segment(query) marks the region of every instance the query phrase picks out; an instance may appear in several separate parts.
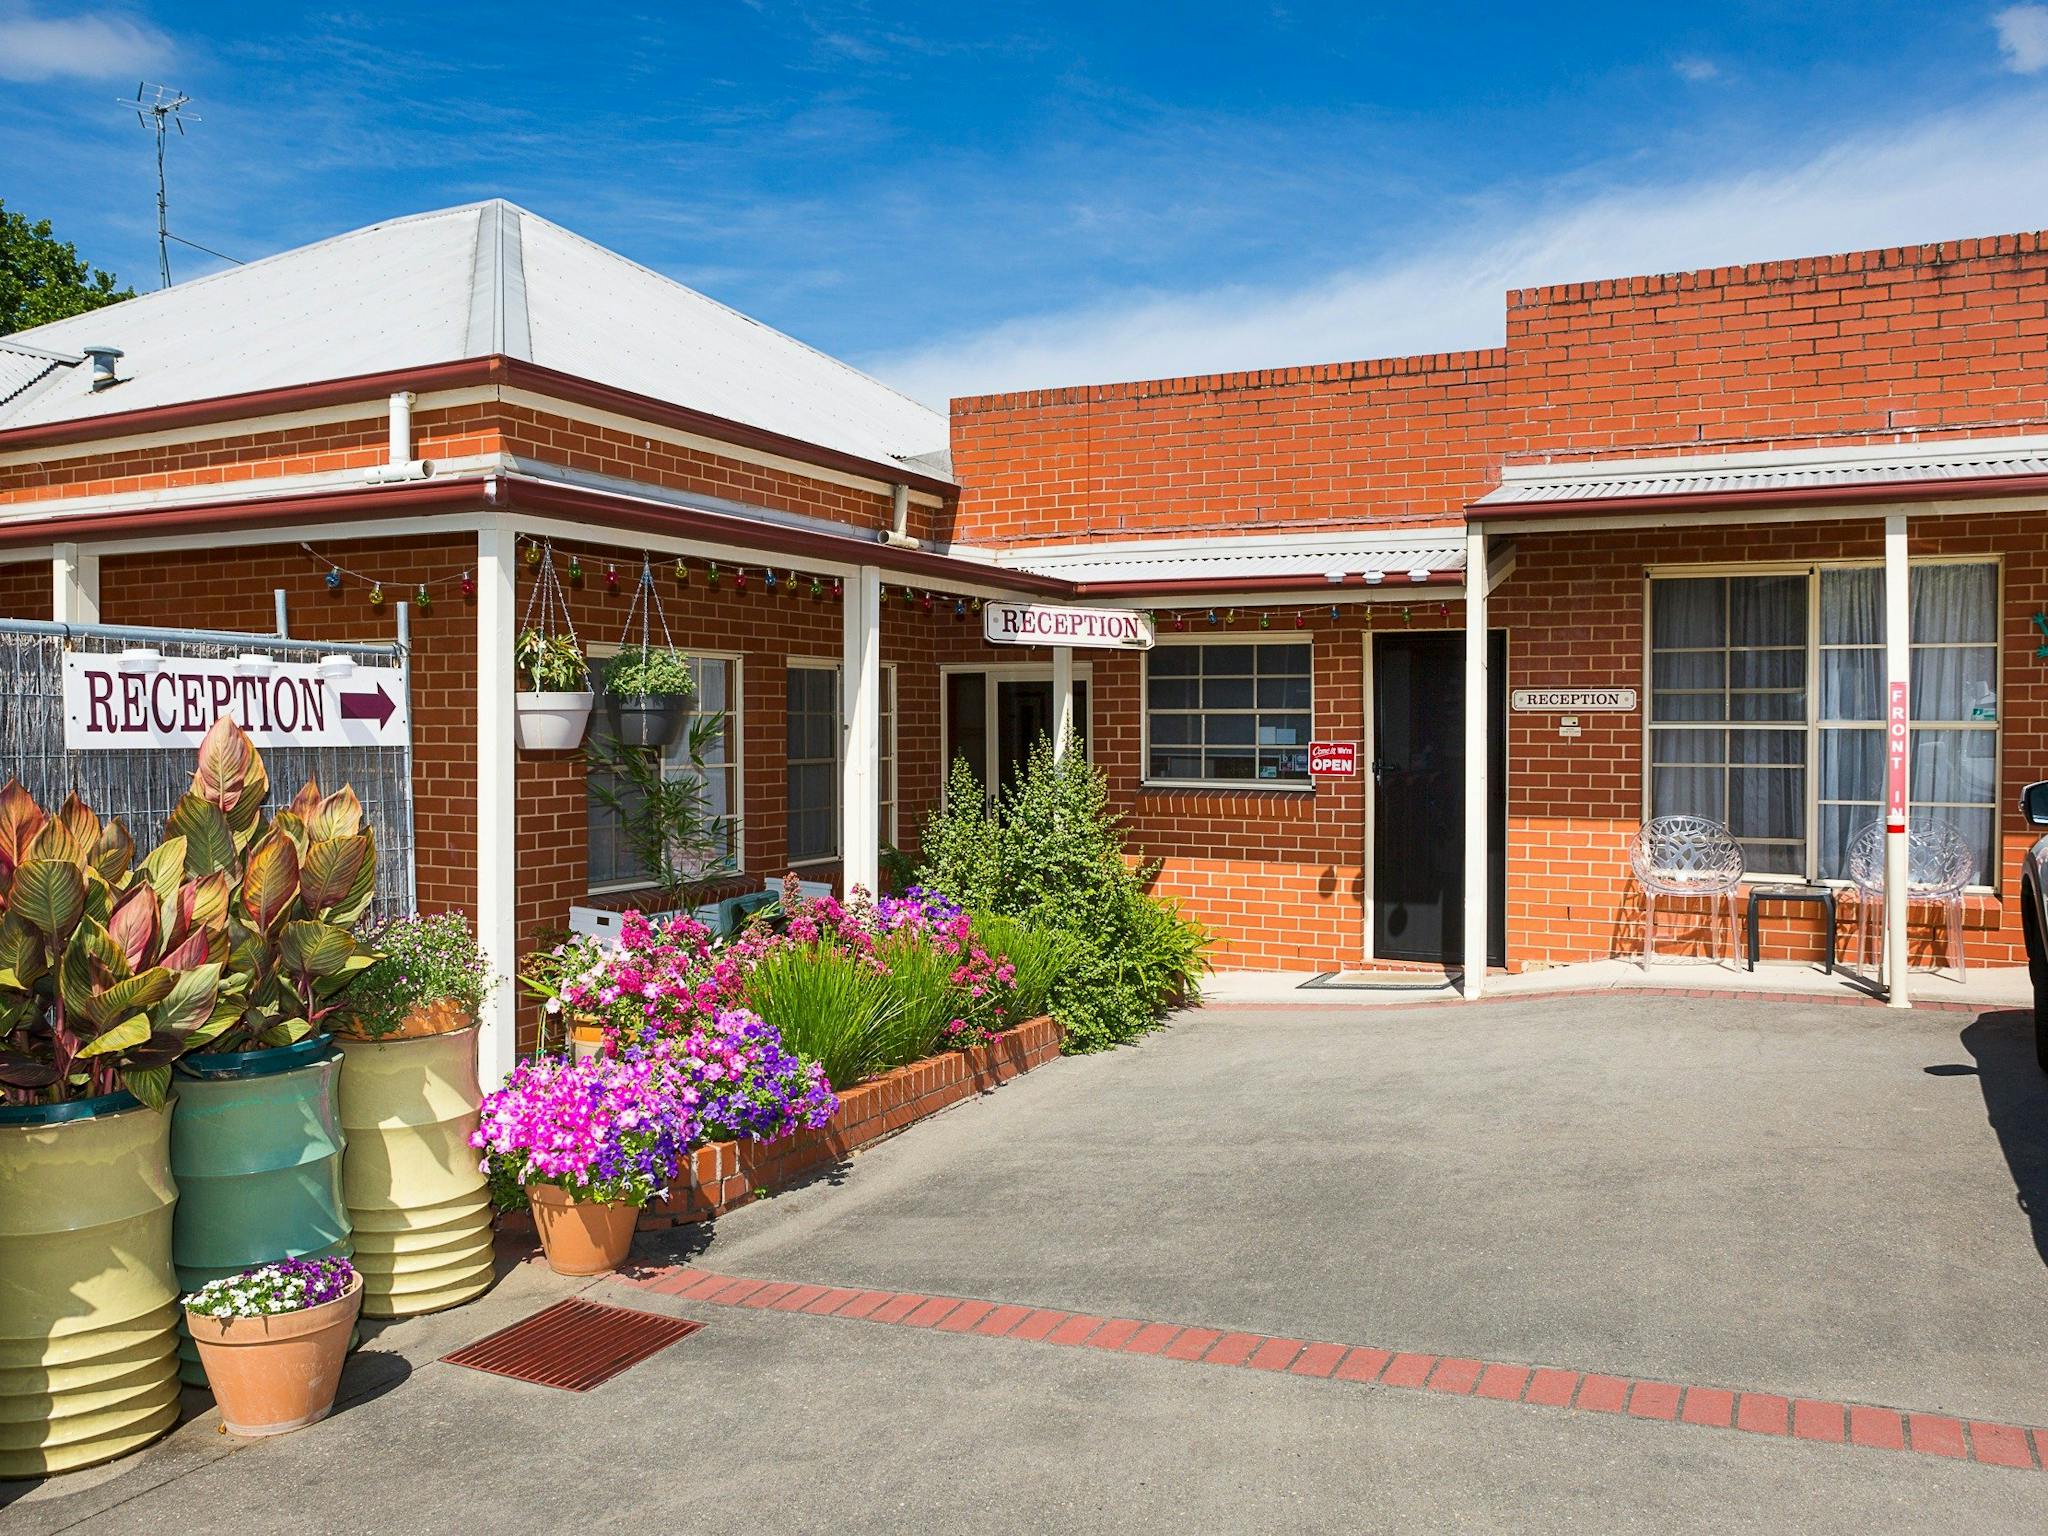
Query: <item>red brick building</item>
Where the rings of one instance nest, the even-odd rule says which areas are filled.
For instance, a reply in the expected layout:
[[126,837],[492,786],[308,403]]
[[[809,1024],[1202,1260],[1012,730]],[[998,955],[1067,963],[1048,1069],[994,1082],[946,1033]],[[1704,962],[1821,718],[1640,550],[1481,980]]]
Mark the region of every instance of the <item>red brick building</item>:
[[[2048,773],[2048,710],[2033,624],[2048,600],[2048,258],[2035,235],[1511,293],[1502,349],[958,400],[948,418],[519,209],[493,202],[390,222],[0,342],[0,616],[270,631],[282,598],[295,636],[362,640],[390,632],[389,602],[412,601],[417,878],[422,906],[469,909],[494,956],[509,957],[565,923],[571,906],[628,902],[638,884],[573,755],[514,749],[511,641],[550,547],[583,642],[617,642],[643,564],[725,730],[714,795],[731,831],[726,892],[756,890],[782,874],[873,885],[881,847],[912,849],[953,755],[997,781],[1064,710],[1174,893],[1217,933],[1221,965],[1336,971],[1377,958],[1466,972],[1637,953],[1643,924],[1625,846],[1646,815],[1698,811],[1731,823],[1755,878],[1846,880],[1845,841],[1880,812],[1884,685],[1911,685],[1914,803],[1958,825],[1978,864],[1964,913],[1971,961],[2018,963],[2016,788]],[[1148,615],[1149,650],[986,643],[983,606],[1004,601]],[[1803,907],[1770,915],[1767,955],[1817,956],[1818,924]],[[1311,773],[1311,741],[1355,746],[1353,774]],[[1886,628],[1886,563],[1911,620]],[[1925,946],[1934,913],[1913,909],[1910,933]]]

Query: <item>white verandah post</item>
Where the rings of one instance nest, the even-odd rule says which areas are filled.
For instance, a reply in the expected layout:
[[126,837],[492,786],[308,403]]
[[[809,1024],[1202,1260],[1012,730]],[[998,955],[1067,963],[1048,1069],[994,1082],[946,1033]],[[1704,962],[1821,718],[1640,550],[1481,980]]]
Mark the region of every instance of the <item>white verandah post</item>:
[[863,566],[845,583],[842,615],[843,643],[841,678],[843,745],[841,768],[841,834],[842,890],[849,897],[856,885],[874,894],[879,886],[879,799],[877,777],[879,760],[881,572],[877,567]]
[[1884,878],[1884,976],[1889,1007],[1911,1008],[1908,980],[1909,852],[1907,830],[1910,813],[1910,573],[1906,514],[1901,511],[1886,514],[1884,533],[1885,574],[1884,585],[1885,612],[1887,796]]
[[1467,1000],[1478,1000],[1483,990],[1489,948],[1490,876],[1489,726],[1488,607],[1489,576],[1487,536],[1483,529],[1471,529],[1466,535],[1465,658],[1464,681],[1465,705],[1464,862],[1463,903],[1464,995]]
[[1074,727],[1074,659],[1072,646],[1054,646],[1052,650],[1052,739],[1055,762],[1062,761],[1068,751]]
[[510,525],[495,517],[479,528],[476,579],[477,648],[476,737],[476,926],[478,939],[496,983],[480,1010],[479,1072],[486,1091],[499,1086],[511,1072],[516,1058],[516,997],[512,979],[517,963],[517,827],[514,652],[516,600],[516,538]]
[[100,555],[73,542],[54,545],[52,563],[52,617],[55,622],[71,624],[97,624],[100,619]]

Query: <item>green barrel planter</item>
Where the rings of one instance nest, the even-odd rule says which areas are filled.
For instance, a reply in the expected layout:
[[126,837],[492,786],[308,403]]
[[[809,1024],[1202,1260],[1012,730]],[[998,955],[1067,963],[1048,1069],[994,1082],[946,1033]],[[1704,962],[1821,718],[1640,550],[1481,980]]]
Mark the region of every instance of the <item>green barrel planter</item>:
[[346,1193],[356,1246],[354,1262],[364,1281],[363,1315],[374,1317],[400,1317],[442,1310],[470,1300],[486,1291],[494,1279],[492,1209],[488,1187],[469,1139],[481,1119],[475,1026],[448,1033],[377,1041],[342,1039],[341,1112],[349,1143],[344,1163]]
[[[177,1063],[178,1109],[171,1132],[171,1166],[179,1191],[173,1252],[178,1280],[186,1292],[247,1267],[288,1258],[351,1255],[351,1231],[342,1189],[344,1137],[339,1112],[340,1055],[323,1034],[288,1047],[188,1057]],[[179,1351],[181,1379],[197,1387],[206,1383],[196,1350],[181,1328]]]
[[96,1464],[139,1448],[172,1429],[180,1416],[176,1351],[179,1292],[172,1269],[173,1212],[179,1198],[168,1160],[173,1111],[147,1108],[124,1092],[68,1104],[0,1108],[0,1480],[39,1477]]

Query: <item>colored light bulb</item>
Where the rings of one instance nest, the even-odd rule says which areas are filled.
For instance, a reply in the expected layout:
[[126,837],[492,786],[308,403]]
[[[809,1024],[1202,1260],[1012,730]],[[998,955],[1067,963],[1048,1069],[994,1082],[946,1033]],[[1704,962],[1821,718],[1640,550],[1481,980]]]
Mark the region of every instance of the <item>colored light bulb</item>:
[[415,606],[422,612],[430,611],[432,607],[432,595],[428,588],[423,584],[417,588],[414,599]]
[[342,574],[338,567],[331,567],[324,577],[328,591],[338,591],[342,584]]
[[461,595],[466,599],[475,596],[476,587],[472,573],[465,572],[460,579],[459,588]]
[[380,582],[373,586],[369,596],[369,602],[374,607],[381,607],[386,599]]

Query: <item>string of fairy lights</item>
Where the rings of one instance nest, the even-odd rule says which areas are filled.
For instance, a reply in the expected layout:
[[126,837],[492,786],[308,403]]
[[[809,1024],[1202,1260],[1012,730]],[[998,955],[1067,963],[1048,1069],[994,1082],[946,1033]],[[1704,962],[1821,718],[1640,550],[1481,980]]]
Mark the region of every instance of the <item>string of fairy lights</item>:
[[[1181,633],[1210,629],[1302,630],[1321,623],[1341,624],[1346,607],[1359,615],[1365,628],[1374,628],[1378,608],[1408,627],[1419,616],[1448,616],[1448,602],[1392,603],[1272,605],[1143,610],[1157,628]],[[651,564],[677,592],[699,591],[816,600],[842,598],[842,580],[783,568],[662,557]],[[604,552],[589,553],[523,535],[518,538],[524,565],[538,568],[550,549],[565,562],[560,576],[568,588],[589,590],[593,579],[604,593],[629,598],[638,578],[637,559]],[[884,606],[931,615],[948,612],[959,622],[982,612],[982,597],[929,588],[885,584],[880,591]],[[337,595],[351,584],[362,589],[371,608],[382,608],[389,599],[385,580],[332,559],[307,542],[300,550],[322,570],[326,588]],[[389,582],[422,615],[433,612],[436,593],[452,587],[459,599],[474,599],[476,588],[473,566],[414,581]]]

